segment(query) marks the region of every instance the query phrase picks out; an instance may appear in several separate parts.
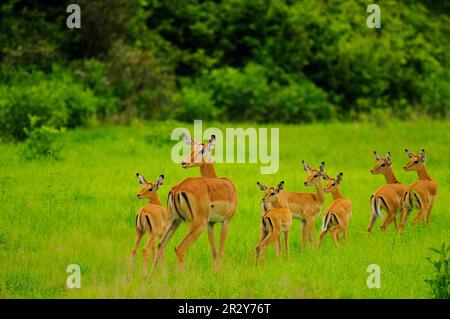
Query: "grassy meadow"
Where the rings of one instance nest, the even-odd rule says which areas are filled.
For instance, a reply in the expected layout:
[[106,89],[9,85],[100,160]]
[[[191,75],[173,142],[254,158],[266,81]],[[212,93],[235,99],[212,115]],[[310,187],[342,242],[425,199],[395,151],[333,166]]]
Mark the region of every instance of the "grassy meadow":
[[[383,126],[365,123],[339,123],[299,125],[263,125],[280,128],[280,169],[275,175],[260,175],[260,164],[215,164],[219,176],[231,178],[236,184],[239,202],[238,210],[232,222],[225,247],[223,272],[212,274],[210,249],[205,231],[186,254],[186,273],[178,273],[174,250],[188,228],[182,225],[167,246],[167,274],[154,273],[145,281],[142,275],[142,257],[139,251],[134,279],[127,281],[127,266],[134,238],[134,220],[137,209],[146,203],[135,198],[140,187],[135,177],[136,171],[153,181],[161,173],[165,175],[165,184],[158,190],[163,203],[171,186],[190,176],[199,176],[198,168],[186,170],[171,161],[170,152],[175,142],[169,139],[173,128],[187,125],[176,122],[135,122],[129,126],[107,126],[69,131],[63,137],[64,149],[59,160],[25,160],[22,155],[23,144],[0,143],[0,298],[430,298],[430,292],[424,280],[433,276],[432,266],[425,259],[432,254],[428,247],[437,247],[450,239],[450,209],[448,205],[450,187],[448,142],[450,138],[449,121],[418,120],[409,122],[393,121]],[[284,179],[285,189],[295,191],[314,191],[303,186],[306,174],[301,165],[302,158],[313,168],[325,160],[327,173],[332,177],[343,171],[342,193],[353,201],[353,215],[349,225],[348,245],[337,251],[328,235],[319,251],[300,251],[301,234],[300,221],[294,220],[290,238],[291,256],[288,262],[276,260],[273,246],[268,248],[266,265],[254,267],[254,249],[259,238],[260,200],[263,194],[256,185],[256,180],[272,186]],[[409,184],[417,179],[416,172],[404,172],[402,168],[408,159],[404,151],[405,147],[417,152],[424,147],[427,152],[427,167],[430,174],[439,184],[439,193],[433,210],[431,226],[411,225],[414,212],[403,235],[396,234],[392,225],[387,233],[381,233],[378,220],[371,238],[366,233],[370,215],[369,195],[385,181],[382,175],[372,176],[369,172],[376,162],[371,151],[392,152],[394,170],[399,180]],[[81,288],[69,290],[66,286],[66,266],[77,263],[81,268]],[[369,289],[366,284],[368,264],[378,264],[381,268],[381,289]],[[252,124],[204,123],[202,127],[251,127]],[[315,224],[317,240],[322,215]],[[327,194],[326,206],[331,202],[331,195]],[[217,238],[220,227],[215,225]]]

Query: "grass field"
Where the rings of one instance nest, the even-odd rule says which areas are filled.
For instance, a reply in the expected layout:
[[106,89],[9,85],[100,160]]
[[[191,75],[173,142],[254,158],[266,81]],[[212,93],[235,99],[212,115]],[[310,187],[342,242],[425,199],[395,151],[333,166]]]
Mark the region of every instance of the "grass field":
[[[24,160],[21,155],[22,144],[0,144],[0,298],[426,298],[431,296],[424,280],[434,275],[426,257],[431,255],[429,249],[449,241],[450,227],[449,189],[450,185],[448,143],[450,139],[450,126],[448,122],[426,120],[413,122],[392,122],[383,127],[365,123],[348,123],[314,124],[301,126],[273,125],[268,127],[280,127],[280,169],[276,175],[259,175],[260,164],[216,164],[218,175],[233,179],[237,187],[239,202],[238,210],[232,222],[225,249],[223,272],[212,274],[210,250],[205,232],[186,255],[186,270],[183,275],[177,271],[174,248],[187,230],[185,225],[180,228],[167,247],[167,275],[153,274],[145,281],[142,275],[142,259],[139,253],[134,280],[127,282],[127,266],[134,236],[134,219],[137,209],[145,203],[134,198],[140,187],[135,178],[137,170],[152,181],[162,172],[166,177],[159,196],[164,202],[170,187],[187,177],[200,175],[197,168],[186,170],[170,160],[170,151],[175,142],[169,140],[172,128],[185,125],[174,122],[135,123],[130,126],[112,126],[71,131],[64,134],[64,148],[61,160]],[[319,251],[300,252],[300,221],[294,220],[291,236],[291,258],[288,262],[276,260],[273,246],[268,249],[266,265],[254,267],[254,249],[259,238],[260,200],[263,194],[256,185],[256,180],[272,185],[284,179],[285,189],[296,191],[314,191],[302,185],[306,175],[301,166],[302,158],[316,168],[321,161],[326,161],[326,171],[331,176],[344,171],[344,179],[341,188],[342,193],[353,201],[353,215],[349,225],[348,245],[338,252],[328,235]],[[391,150],[394,170],[401,181],[409,184],[417,179],[416,172],[405,172],[401,169],[408,160],[404,150],[405,146],[418,153],[424,147],[427,152],[427,167],[430,174],[439,184],[439,192],[433,212],[431,225],[411,225],[411,217],[404,233],[398,236],[392,227],[387,233],[381,233],[378,222],[370,239],[365,232],[369,219],[369,198],[371,193],[385,181],[382,175],[372,176],[369,171],[375,163],[372,152],[376,150],[383,154]],[[74,263],[81,266],[81,289],[66,289],[66,266]],[[367,266],[374,263],[381,267],[381,289],[370,289],[366,287]],[[252,125],[204,123],[203,127],[247,127]],[[315,224],[317,239],[321,217]],[[332,198],[327,194],[326,206]]]

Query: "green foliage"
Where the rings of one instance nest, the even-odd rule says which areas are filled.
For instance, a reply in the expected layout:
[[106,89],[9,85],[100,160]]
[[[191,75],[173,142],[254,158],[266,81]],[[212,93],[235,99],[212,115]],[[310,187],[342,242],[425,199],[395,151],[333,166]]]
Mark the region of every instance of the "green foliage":
[[27,139],[25,143],[24,154],[27,159],[35,159],[41,157],[46,157],[55,159],[59,158],[63,145],[56,142],[60,134],[64,132],[64,128],[58,129],[44,125],[38,127],[39,119],[37,116],[29,116],[30,126],[24,130],[27,136]]
[[430,287],[432,291],[433,298],[442,299],[450,299],[450,277],[449,258],[448,254],[450,251],[450,247],[443,243],[440,249],[430,248],[431,251],[438,255],[438,259],[432,259],[429,257],[426,259],[433,265],[434,273],[434,278],[426,280],[426,282]]
[[38,127],[45,125],[57,129],[63,127],[74,127],[86,124],[89,119],[94,116],[97,109],[103,109],[106,101],[101,98],[94,95],[91,90],[87,89],[81,84],[76,82],[71,74],[58,67],[54,67],[53,72],[48,75],[41,72],[26,73],[23,77],[12,85],[0,85],[0,134],[6,137],[21,140],[26,138],[26,129],[31,130],[29,118],[31,116],[38,118],[36,125]]

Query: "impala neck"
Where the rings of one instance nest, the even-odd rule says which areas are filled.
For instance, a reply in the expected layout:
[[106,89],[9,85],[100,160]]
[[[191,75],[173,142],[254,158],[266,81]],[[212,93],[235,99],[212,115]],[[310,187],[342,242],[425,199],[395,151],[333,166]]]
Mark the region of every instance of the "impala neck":
[[342,199],[344,198],[341,193],[340,194],[339,188],[336,188],[332,190],[331,191],[333,198],[333,200]]
[[325,196],[320,180],[318,183],[314,185],[316,188],[316,195],[319,202],[323,204],[323,203],[325,200]]
[[429,175],[425,166],[425,164],[422,164],[417,170],[418,178],[421,180],[431,180],[431,177]]
[[391,167],[389,167],[385,170],[384,174],[386,181],[387,184],[392,184],[399,183],[399,182],[396,178],[394,173]]
[[207,164],[200,166],[200,170],[202,178],[203,177],[209,177],[216,178],[218,177],[215,171],[214,164],[210,163],[212,164]]
[[160,206],[162,206],[162,205],[156,192],[154,192],[149,199],[149,203],[152,204]]

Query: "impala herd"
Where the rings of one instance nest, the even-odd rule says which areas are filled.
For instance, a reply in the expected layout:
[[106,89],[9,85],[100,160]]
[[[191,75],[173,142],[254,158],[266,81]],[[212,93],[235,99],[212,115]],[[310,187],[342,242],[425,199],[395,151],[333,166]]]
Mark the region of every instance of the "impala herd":
[[[184,180],[169,190],[166,209],[161,203],[157,192],[164,181],[164,175],[160,175],[155,182],[150,182],[137,172],[136,176],[143,189],[137,194],[137,199],[146,199],[150,202],[138,210],[135,221],[136,235],[131,257],[129,278],[134,264],[138,246],[144,234],[148,233],[149,237],[143,249],[144,275],[148,273],[148,256],[151,248],[152,252],[154,271],[160,261],[165,270],[164,251],[167,244],[182,222],[188,223],[188,232],[175,249],[180,270],[184,270],[184,256],[189,248],[206,228],[211,249],[213,271],[220,271],[222,263],[224,246],[230,223],[237,209],[237,197],[235,185],[231,180],[217,177],[213,164],[211,152],[215,144],[215,135],[211,136],[207,143],[199,143],[185,133],[184,140],[191,148],[191,154],[180,164],[184,168],[199,167],[201,176]],[[336,246],[339,247],[339,237],[342,233],[344,245],[347,240],[348,224],[352,214],[352,202],[341,194],[339,187],[343,180],[343,172],[339,173],[335,178],[329,177],[325,171],[325,162],[321,163],[318,168],[312,168],[302,160],[303,168],[308,173],[303,185],[315,187],[315,192],[293,192],[284,190],[284,180],[274,187],[269,187],[259,182],[257,184],[264,195],[261,201],[261,235],[256,248],[255,264],[257,265],[260,257],[265,260],[265,246],[275,243],[276,253],[279,258],[282,248],[280,237],[283,232],[286,260],[289,255],[289,234],[293,219],[300,219],[302,226],[302,251],[309,239],[311,249],[315,248],[314,237],[314,226],[316,217],[320,215],[325,199],[325,193],[331,193],[333,199],[330,205],[324,209],[320,236],[317,244],[317,250],[325,236],[329,231]],[[374,191],[370,198],[370,222],[367,230],[370,235],[377,219],[382,219],[382,209],[387,213],[381,228],[384,232],[393,221],[396,229],[403,230],[413,207],[419,211],[412,224],[422,221],[430,223],[431,212],[438,189],[437,183],[429,176],[425,164],[425,153],[423,149],[419,155],[404,149],[410,159],[404,168],[405,171],[416,171],[419,179],[408,187],[397,180],[392,168],[392,159],[389,151],[385,157],[374,151],[376,162],[371,174],[384,174],[387,183]],[[221,224],[219,250],[217,254],[213,228],[217,222]],[[327,181],[323,187],[322,180]],[[158,248],[155,244],[159,240]]]

